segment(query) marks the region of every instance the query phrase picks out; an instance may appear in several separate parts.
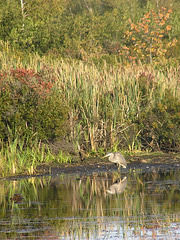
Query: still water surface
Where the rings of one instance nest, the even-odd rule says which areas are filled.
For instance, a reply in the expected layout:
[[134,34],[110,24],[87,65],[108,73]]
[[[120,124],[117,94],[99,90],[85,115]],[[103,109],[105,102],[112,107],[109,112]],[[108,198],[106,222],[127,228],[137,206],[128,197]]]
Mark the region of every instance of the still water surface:
[[116,172],[112,172],[96,173],[90,176],[66,175],[48,176],[40,178],[28,178],[14,181],[12,180],[0,181],[0,239],[169,239],[180,239],[180,231],[179,218],[180,210],[179,171],[170,171],[165,173],[151,172],[146,173],[130,171],[120,175]]

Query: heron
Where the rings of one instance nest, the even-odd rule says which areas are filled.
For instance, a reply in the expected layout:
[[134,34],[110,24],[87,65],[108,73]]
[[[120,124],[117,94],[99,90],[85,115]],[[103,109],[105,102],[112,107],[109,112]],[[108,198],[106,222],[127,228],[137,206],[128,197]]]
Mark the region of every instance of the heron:
[[127,165],[126,161],[123,155],[119,152],[115,152],[115,153],[110,152],[108,153],[103,157],[106,158],[104,157],[109,157],[109,161],[115,163],[119,165],[118,168],[119,171],[121,166],[124,168],[126,168],[127,166]]
[[110,186],[110,188],[106,190],[105,191],[111,194],[119,194],[123,193],[126,187],[127,183],[127,177],[124,177],[123,179],[118,182],[117,182]]

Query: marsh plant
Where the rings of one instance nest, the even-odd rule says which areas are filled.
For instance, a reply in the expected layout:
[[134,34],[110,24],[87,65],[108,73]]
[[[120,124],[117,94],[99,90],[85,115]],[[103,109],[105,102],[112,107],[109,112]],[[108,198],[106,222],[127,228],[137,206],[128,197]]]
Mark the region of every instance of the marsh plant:
[[[156,70],[151,67],[145,67],[136,65],[124,68],[122,65],[116,66],[106,66],[106,63],[102,69],[92,64],[91,66],[83,64],[82,62],[74,62],[69,65],[67,64],[63,67],[57,66],[55,69],[57,76],[57,86],[64,95],[63,96],[70,108],[70,120],[71,130],[70,137],[79,139],[86,149],[97,151],[100,148],[109,149],[115,146],[132,150],[140,150],[148,148],[155,150],[162,149],[169,150],[178,146],[179,142],[178,131],[179,117],[178,110],[180,105],[179,98],[179,89],[178,82],[179,72],[178,68],[170,68],[165,72]],[[149,135],[144,139],[146,129]],[[171,139],[166,145],[167,138]],[[166,135],[162,130],[167,130]],[[153,134],[156,130],[156,135]]]
[[36,170],[37,166],[42,165],[46,163],[58,162],[63,163],[71,162],[71,157],[67,155],[63,154],[60,149],[59,154],[55,155],[53,153],[47,144],[43,143],[42,141],[38,139],[36,135],[32,135],[32,136],[20,133],[16,132],[15,137],[16,138],[12,138],[13,134],[10,128],[8,126],[8,141],[6,142],[1,141],[0,144],[1,148],[0,153],[0,161],[1,165],[0,168],[1,176],[5,176],[9,174],[13,175],[22,174],[36,174]]
[[[1,98],[0,110],[1,124],[0,135],[3,143],[9,144],[9,138],[12,143],[16,142],[17,136],[36,136],[39,141],[43,141],[43,144],[65,137],[68,141],[74,142],[78,141],[83,149],[88,152],[96,152],[100,149],[123,149],[132,151],[143,150],[161,150],[170,151],[179,147],[180,137],[178,126],[180,122],[179,113],[180,106],[179,95],[179,71],[178,67],[168,68],[164,71],[156,70],[152,66],[134,65],[125,67],[119,64],[112,66],[106,64],[102,67],[73,60],[69,63],[61,60],[49,60],[48,65],[45,59],[44,63],[39,66],[40,70],[36,72],[25,68],[19,68],[8,70],[1,70],[0,78],[1,82],[0,90]],[[31,64],[31,69],[36,69],[39,64],[39,59],[34,58]],[[11,136],[8,132],[8,128],[11,129]],[[24,149],[29,146],[25,144]]]
[[[0,15],[0,69],[0,119],[1,161],[4,162],[4,152],[9,148],[20,149],[18,142],[23,141],[23,151],[28,149],[31,144],[37,145],[41,143],[48,150],[50,143],[63,139],[74,144],[78,142],[82,149],[89,153],[106,152],[107,150],[152,151],[160,150],[167,151],[178,151],[180,144],[180,118],[179,111],[180,107],[179,74],[179,31],[178,27],[179,19],[179,2],[172,0],[168,3],[150,1],[141,5],[136,1],[132,3],[131,7],[134,11],[130,11],[129,4],[125,1],[110,3],[104,3],[100,12],[99,5],[91,1],[85,6],[85,1],[71,5],[58,4],[63,8],[57,8],[55,3],[45,2],[40,6],[30,0],[23,9],[23,25],[22,20],[22,5],[15,11],[17,3],[13,0],[11,4],[4,2],[0,3],[1,8]],[[71,158],[65,157],[63,151],[59,149],[59,162],[70,162]],[[49,158],[43,157],[44,161],[48,161],[52,156],[52,162],[56,156],[52,152]],[[11,170],[14,174],[16,168],[12,163]],[[83,12],[80,6],[84,6]],[[11,156],[14,159],[16,154]],[[31,167],[31,172],[35,171]]]

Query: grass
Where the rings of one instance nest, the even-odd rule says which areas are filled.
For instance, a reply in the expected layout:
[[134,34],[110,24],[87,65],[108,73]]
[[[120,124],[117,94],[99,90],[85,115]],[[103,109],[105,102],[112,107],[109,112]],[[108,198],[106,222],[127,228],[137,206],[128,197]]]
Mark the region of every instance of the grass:
[[52,162],[63,163],[70,163],[72,158],[68,155],[64,154],[60,150],[58,155],[54,155],[50,150],[47,145],[42,143],[36,137],[31,143],[26,139],[22,139],[18,136],[13,140],[8,139],[10,140],[5,145],[2,141],[1,144],[0,156],[1,162],[1,172],[0,176],[3,177],[10,175],[26,174],[28,175],[35,174],[36,172],[36,167],[44,163],[48,163],[51,164]]
[[[157,142],[158,136],[153,141],[153,132],[149,140],[145,138],[147,147],[143,147],[142,138],[145,135],[140,125],[136,122],[144,113],[148,115],[151,110],[166,97],[167,88],[174,98],[180,99],[180,94],[178,82],[180,77],[178,67],[165,67],[161,70],[151,65],[123,65],[117,62],[114,66],[107,65],[105,61],[103,65],[97,65],[74,60],[53,59],[48,56],[41,57],[36,54],[31,54],[24,56],[16,54],[6,45],[1,46],[0,56],[1,60],[1,69],[8,71],[11,69],[25,67],[28,69],[33,69],[36,73],[45,67],[51,70],[46,77],[55,80],[55,89],[60,94],[63,101],[68,108],[69,122],[69,132],[66,138],[70,141],[80,143],[82,148],[89,152],[95,152],[112,150],[117,151],[121,149],[127,150],[133,152],[151,149],[160,148]],[[2,165],[1,168],[9,169],[3,173],[8,172],[16,174],[22,171],[33,173],[37,165],[42,163],[56,161],[60,163],[64,163],[71,162],[71,158],[60,151],[58,156],[54,156],[48,148],[48,147],[41,143],[40,139],[34,140],[33,146],[29,146],[28,140],[22,137],[15,136],[14,140],[5,144],[1,138],[1,149],[0,153]],[[150,131],[160,120],[157,120],[156,124],[149,126]],[[165,109],[166,105],[161,107]],[[157,132],[155,127],[154,132]],[[150,145],[153,142],[153,147]]]
[[[166,90],[170,89],[174,97],[179,98],[178,85],[178,76],[179,78],[178,68],[171,69],[164,73],[155,69],[150,66],[149,67],[138,66],[123,68],[123,66],[117,67],[109,67],[100,69],[94,65],[88,66],[84,65],[81,61],[80,63],[72,62],[74,63],[64,65],[59,68],[55,63],[53,65],[56,72],[58,88],[64,93],[64,98],[71,107],[71,115],[72,119],[81,119],[82,123],[75,132],[77,135],[81,135],[81,139],[85,140],[87,148],[97,151],[100,146],[112,148],[117,142],[119,146],[124,142],[129,148],[129,150],[139,149],[141,144],[138,140],[138,136],[141,131],[135,126],[134,122],[142,112],[147,111],[152,108],[165,97]],[[142,84],[146,85],[150,84],[153,86],[147,86],[146,92],[144,96],[142,95],[141,82],[141,78],[144,78],[146,82]],[[72,121],[72,125],[76,128],[76,123]],[[133,134],[129,134],[132,130]]]

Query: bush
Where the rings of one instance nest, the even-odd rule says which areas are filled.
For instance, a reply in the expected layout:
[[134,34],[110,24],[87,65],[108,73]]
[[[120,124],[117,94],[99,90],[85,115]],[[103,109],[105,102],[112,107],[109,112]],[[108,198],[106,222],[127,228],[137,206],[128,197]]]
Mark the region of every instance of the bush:
[[16,134],[15,131],[19,131],[19,134],[36,134],[37,137],[42,140],[51,140],[57,137],[61,137],[65,130],[64,124],[67,119],[67,109],[64,105],[60,95],[55,88],[55,78],[51,77],[50,79],[48,73],[49,69],[44,68],[41,72],[36,74],[32,70],[22,69],[12,69],[9,73],[5,72],[0,73],[0,134],[0,138],[7,142],[8,136],[8,125],[14,134],[14,138]]
[[138,120],[139,128],[141,129],[140,136],[144,148],[148,147],[148,146],[154,150],[162,150],[169,151],[180,148],[180,128],[179,130],[180,122],[180,113],[179,111],[180,107],[180,103],[179,99],[175,98],[170,91],[166,90],[166,94],[160,103],[156,102],[156,106],[146,112],[142,113],[141,114]]
[[160,63],[163,61],[165,61],[167,52],[169,49],[168,58],[170,57],[170,53],[177,43],[177,39],[169,39],[169,35],[172,30],[172,25],[170,25],[170,17],[173,10],[162,7],[157,11],[151,10],[142,17],[137,24],[133,23],[131,19],[129,21],[129,29],[124,33],[125,44],[120,48],[119,54],[125,58],[133,62],[137,61],[141,61],[145,63]]

